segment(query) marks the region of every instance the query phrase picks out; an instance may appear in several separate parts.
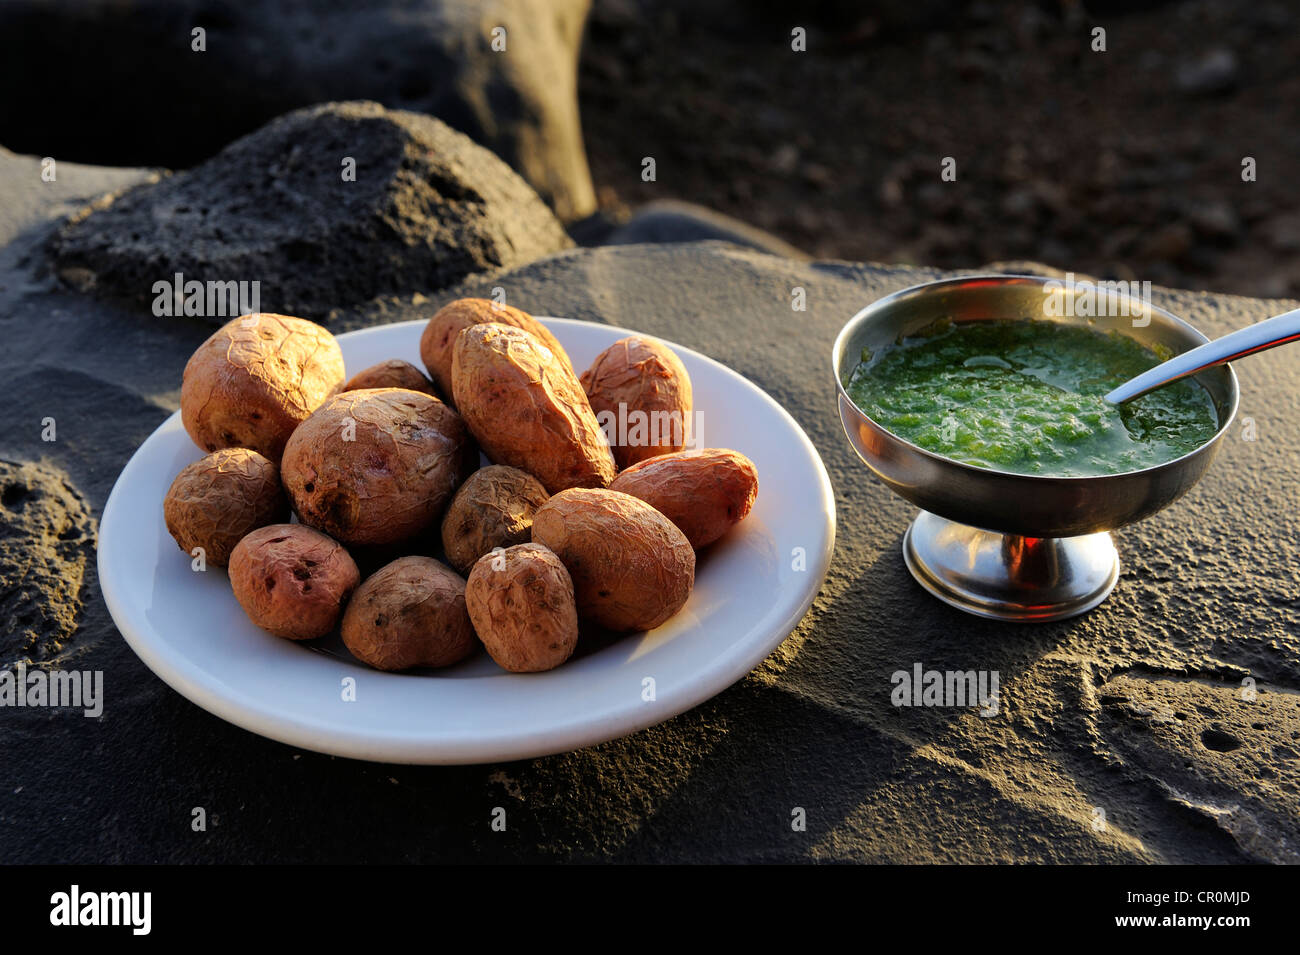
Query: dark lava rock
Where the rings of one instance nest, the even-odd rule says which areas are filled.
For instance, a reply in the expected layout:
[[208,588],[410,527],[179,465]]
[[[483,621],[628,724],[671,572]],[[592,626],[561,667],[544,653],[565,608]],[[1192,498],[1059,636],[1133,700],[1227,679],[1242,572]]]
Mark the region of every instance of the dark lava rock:
[[[588,214],[596,205],[581,134],[576,88],[578,50],[590,0],[496,0],[492,5],[442,0],[396,0],[358,4],[329,0],[293,5],[264,0],[129,0],[89,4],[75,0],[16,0],[0,5],[0,88],[17,90],[39,76],[40,95],[0,97],[0,126],[11,149],[104,164],[191,166],[275,117],[299,107],[335,100],[372,99],[387,106],[432,114],[496,152],[531,183],[565,221]],[[493,50],[493,29],[505,28],[506,50]],[[205,30],[203,51],[193,50],[195,28]]]
[[[1241,363],[1242,412],[1209,474],[1176,505],[1117,534],[1123,564],[1121,584],[1101,608],[1074,620],[1019,628],[966,616],[928,597],[911,578],[899,554],[900,537],[916,511],[873,477],[844,440],[828,361],[834,337],[850,315],[880,296],[951,272],[840,262],[796,262],[718,242],[572,249],[427,295],[387,296],[338,316],[339,329],[426,317],[452,297],[504,289],[508,301],[539,314],[608,322],[693,347],[744,374],[785,407],[813,441],[834,486],[838,526],[834,560],[809,614],[760,667],[710,701],[646,731],[573,753],[486,766],[383,766],[303,752],[238,729],[192,704],[153,675],[117,634],[88,567],[74,647],[85,648],[78,665],[105,671],[106,703],[101,720],[14,709],[0,720],[8,779],[0,791],[0,840],[11,862],[611,861],[1134,862],[1223,863],[1282,857],[1296,845],[1293,700],[1300,691],[1300,580],[1294,572],[1300,509],[1294,506],[1300,367],[1280,348]],[[0,457],[65,473],[97,513],[133,450],[176,404],[180,371],[208,329],[196,322],[164,321],[34,280],[24,252],[44,240],[33,208],[0,256],[0,393],[12,424],[0,432]],[[952,707],[893,707],[891,673],[919,662],[927,668],[998,671],[1002,706],[995,718]],[[1153,299],[1214,337],[1286,309],[1285,303],[1155,289]],[[1132,703],[1162,715],[1156,697],[1181,680],[1188,699],[1163,704],[1190,717],[1186,729],[1152,728]],[[10,182],[0,155],[0,209],[11,189],[30,190],[27,162]],[[1229,698],[1247,675],[1258,682],[1260,711]],[[197,839],[186,810],[197,803],[208,808],[210,830]],[[509,811],[509,833],[487,834],[489,813],[499,805]],[[299,811],[304,790],[332,793],[311,815]],[[65,183],[83,196],[96,194],[88,169]],[[38,422],[57,417],[58,442],[42,443]],[[1160,674],[1134,687],[1115,674]],[[1252,826],[1277,844],[1265,852],[1251,837]],[[792,310],[793,290],[804,289],[807,311]],[[794,809],[806,810],[806,830],[791,827]]]
[[734,218],[695,204],[676,200],[657,200],[642,206],[629,221],[618,228],[607,238],[607,244],[619,245],[652,243],[656,244],[720,240],[795,260],[809,260],[807,254],[769,233]]
[[1210,824],[1229,834],[1245,853],[1260,862],[1300,864],[1300,805],[1295,796],[1300,787],[1300,693],[1260,686],[1251,677],[1231,683],[1136,672],[1116,676],[1098,689],[1104,713],[1103,733],[1120,758],[1160,787],[1171,805],[1204,818]]
[[11,667],[18,662],[50,662],[60,657],[78,626],[83,578],[94,561],[95,527],[85,500],[61,472],[47,465],[0,460],[0,667]]
[[[186,282],[260,282],[260,309],[322,320],[336,307],[368,300],[378,294],[442,288],[476,272],[518,265],[571,244],[561,225],[530,187],[494,155],[439,121],[420,114],[386,110],[376,103],[352,102],[311,107],[279,118],[192,170],[128,192],[107,205],[72,220],[57,235],[50,247],[60,275],[83,291],[94,288],[144,308],[154,307],[156,283],[182,273]],[[219,325],[237,312],[233,307],[205,317]],[[347,159],[355,160],[355,181],[345,180]]]

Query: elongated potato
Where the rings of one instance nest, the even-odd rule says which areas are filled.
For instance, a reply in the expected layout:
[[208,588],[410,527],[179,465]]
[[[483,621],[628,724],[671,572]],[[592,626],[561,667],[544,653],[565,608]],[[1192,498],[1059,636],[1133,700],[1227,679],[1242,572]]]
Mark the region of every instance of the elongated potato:
[[326,635],[333,629],[360,577],[354,561],[342,546],[326,535],[300,524],[276,524],[260,528],[245,536],[233,549],[229,566],[229,575],[235,597],[254,624],[279,637],[295,640],[313,639]]
[[232,550],[245,535],[262,526],[287,521],[289,506],[281,486],[278,469],[274,463],[257,452],[244,448],[230,448],[216,451],[185,467],[174,480],[164,500],[164,517],[167,528],[182,550],[192,556],[195,548],[203,548],[206,563],[223,567],[228,564]]
[[618,341],[602,352],[579,380],[610,442],[615,461],[620,470],[657,455],[679,451],[685,446],[692,408],[692,390],[688,373],[674,352],[657,340],[633,335]]
[[545,488],[529,473],[503,465],[492,465],[475,471],[456,493],[443,518],[441,533],[444,551],[449,563],[463,574],[468,574],[478,559],[496,547],[509,547],[530,541],[532,519],[535,512],[548,498]]
[[341,636],[349,651],[362,662],[381,670],[396,671],[418,666],[439,667],[451,665],[469,656],[478,644],[467,612],[464,580],[449,568],[430,557],[406,556],[391,562],[365,580],[353,594],[341,621]]
[[195,443],[208,452],[230,447],[248,447],[277,463],[290,434],[327,398],[338,391],[344,382],[344,362],[337,342],[326,329],[302,318],[257,312],[230,321],[205,341],[186,363],[181,390],[182,423]]
[[342,391],[382,388],[402,388],[427,394],[434,395],[433,385],[418,368],[408,362],[398,359],[391,359],[368,367],[357,373],[344,384]]
[[666,516],[681,529],[694,548],[699,549],[715,541],[748,515],[758,492],[758,475],[753,463],[741,453],[725,449],[703,449],[675,453],[650,458],[620,473],[609,488],[629,494],[648,503]]
[[522,310],[488,300],[475,298],[466,298],[453,301],[445,306],[431,318],[422,335],[420,345],[421,359],[444,399],[454,404],[453,371],[454,349],[460,331],[472,325],[495,323],[520,328],[530,333],[545,345],[557,359],[572,370],[568,357],[560,343],[544,325]]
[[453,363],[453,386],[459,411],[482,449],[492,461],[530,472],[552,494],[569,487],[606,487],[616,473],[613,458],[581,386],[566,361],[559,360],[547,346],[527,332],[512,326],[489,323],[466,326],[457,338]]
[[532,540],[549,548],[557,555],[572,577],[579,616],[616,631],[647,630],[657,627],[679,611],[689,597],[694,581],[695,555],[687,538],[670,520],[645,502],[626,494],[605,489],[574,488],[556,494],[534,514]]
[[472,447],[460,416],[437,398],[406,389],[366,389],[336,394],[294,431],[285,449],[280,475],[300,520],[348,544],[379,545],[408,539],[434,525],[462,479]]
[[512,672],[538,672],[553,669],[569,659],[577,644],[579,633],[573,583],[564,565],[554,553],[540,544],[525,543],[484,555],[475,563],[466,585],[466,600],[475,631],[493,659],[500,667]]

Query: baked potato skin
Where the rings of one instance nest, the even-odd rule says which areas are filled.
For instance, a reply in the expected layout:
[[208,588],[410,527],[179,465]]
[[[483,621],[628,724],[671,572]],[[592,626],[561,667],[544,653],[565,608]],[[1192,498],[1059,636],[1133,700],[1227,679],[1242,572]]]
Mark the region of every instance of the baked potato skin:
[[175,478],[164,499],[164,519],[169,532],[183,551],[192,555],[195,548],[203,548],[205,562],[220,567],[227,567],[232,550],[244,536],[261,526],[288,521],[289,504],[283,492],[277,465],[256,451],[242,447],[216,450],[185,467]]
[[332,397],[297,429],[286,446],[281,468],[282,479],[299,519],[349,545],[381,545],[409,539],[434,525],[477,454],[459,415],[435,397],[404,389],[387,388],[347,391]]
[[610,485],[610,489],[629,494],[648,503],[666,516],[681,529],[696,550],[714,542],[748,515],[758,494],[758,474],[753,462],[740,453],[727,449],[699,449],[649,458],[620,473]]
[[207,339],[190,358],[183,373],[181,393],[182,424],[190,436],[206,453],[229,447],[247,447],[278,463],[285,445],[295,428],[343,385],[345,376],[342,353],[332,334],[320,326],[301,318],[258,312],[232,320]]
[[556,359],[572,370],[568,356],[560,343],[546,327],[526,312],[511,306],[480,298],[466,298],[453,301],[442,308],[431,318],[422,335],[420,345],[421,359],[444,400],[454,404],[453,371],[454,349],[460,331],[472,325],[495,323],[516,327],[530,333],[548,349]]
[[254,624],[279,637],[294,640],[314,639],[330,633],[335,627],[352,592],[360,582],[359,572],[349,553],[336,541],[318,531],[300,524],[276,524],[260,528],[245,536],[232,551],[229,574],[235,597]]
[[474,472],[457,491],[443,518],[441,532],[444,553],[449,563],[466,576],[480,557],[497,547],[507,548],[530,541],[533,514],[550,497],[539,481],[527,472],[502,465],[489,465]]
[[630,336],[616,342],[602,352],[581,376],[580,381],[599,422],[605,426],[617,467],[622,470],[651,457],[682,450],[687,440],[693,401],[689,375],[676,354],[664,344],[648,337]]
[[371,366],[357,373],[344,384],[342,390],[347,391],[381,388],[401,388],[421,392],[432,396],[436,396],[432,383],[418,368],[406,361],[398,359],[391,359]]
[[453,362],[453,384],[458,409],[479,445],[492,461],[532,473],[551,494],[572,487],[605,487],[617,473],[610,450],[578,380],[566,362],[557,360],[550,350],[530,334],[512,326],[489,323],[467,326],[457,338]]
[[574,488],[556,494],[534,514],[532,539],[557,554],[573,581],[579,617],[615,631],[649,630],[660,625],[678,612],[688,599],[694,583],[695,554],[684,534],[665,516],[643,501],[623,493],[606,489]]
[[353,594],[342,617],[341,636],[349,651],[359,660],[379,670],[396,671],[417,667],[446,667],[470,656],[479,645],[466,608],[464,579],[435,559],[421,556],[406,556],[391,562],[366,579]]
[[[209,562],[227,565],[234,595],[253,623],[284,639],[309,640],[337,631],[357,661],[384,671],[451,666],[483,648],[509,673],[545,672],[569,661],[587,624],[617,633],[652,630],[682,611],[694,587],[698,550],[714,543],[751,512],[759,490],[756,467],[744,454],[727,449],[688,450],[694,396],[688,370],[669,346],[649,336],[630,335],[605,348],[579,378],[561,344],[546,326],[521,310],[482,299],[460,299],[439,310],[424,327],[419,347],[429,378],[413,363],[394,357],[346,377],[338,344],[326,329],[299,318],[268,313],[242,316],[215,332],[190,358],[182,384],[182,423],[208,455],[178,474],[163,503],[167,527],[184,551],[203,547]],[[493,463],[479,470],[479,447]],[[447,565],[431,556],[440,541]]]
[[553,669],[566,661],[572,654],[578,642],[579,630],[573,583],[564,565],[553,552],[539,544],[525,543],[484,555],[473,565],[466,587],[466,598],[470,616],[479,639],[497,664],[510,672],[538,672]]

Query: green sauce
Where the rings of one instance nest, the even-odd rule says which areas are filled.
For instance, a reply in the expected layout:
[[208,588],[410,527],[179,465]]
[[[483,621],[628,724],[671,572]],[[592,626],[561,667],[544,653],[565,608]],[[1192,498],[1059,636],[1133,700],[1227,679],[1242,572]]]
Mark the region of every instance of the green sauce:
[[1180,457],[1210,440],[1218,429],[1218,416],[1208,392],[1187,378],[1116,408],[1102,398],[1111,389],[1164,360],[1127,336],[1043,321],[1018,321],[940,322],[873,355],[866,353],[846,384],[849,395],[866,414],[893,434],[932,452],[971,465],[1024,474],[1069,477],[1111,474],[1142,469]]

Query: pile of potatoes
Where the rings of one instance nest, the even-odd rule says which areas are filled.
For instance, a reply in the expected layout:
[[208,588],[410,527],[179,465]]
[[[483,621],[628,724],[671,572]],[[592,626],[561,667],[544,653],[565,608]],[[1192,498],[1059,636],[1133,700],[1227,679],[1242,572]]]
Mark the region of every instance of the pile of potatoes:
[[[166,525],[183,552],[228,569],[234,595],[254,624],[281,638],[310,641],[336,631],[355,658],[382,671],[449,666],[483,648],[500,667],[516,673],[551,670],[574,654],[582,622],[617,632],[643,631],[662,625],[685,605],[694,584],[697,554],[747,516],[758,492],[754,464],[734,450],[683,450],[693,407],[689,377],[677,356],[660,342],[634,335],[611,345],[579,377],[554,335],[524,311],[483,300],[462,298],[436,312],[422,335],[419,352],[429,377],[405,360],[391,359],[346,379],[341,349],[329,331],[298,317],[257,313],[232,320],[198,348],[185,367],[181,393],[182,422],[206,456],[179,472],[163,501]],[[598,415],[674,413],[682,427],[612,448]]]

